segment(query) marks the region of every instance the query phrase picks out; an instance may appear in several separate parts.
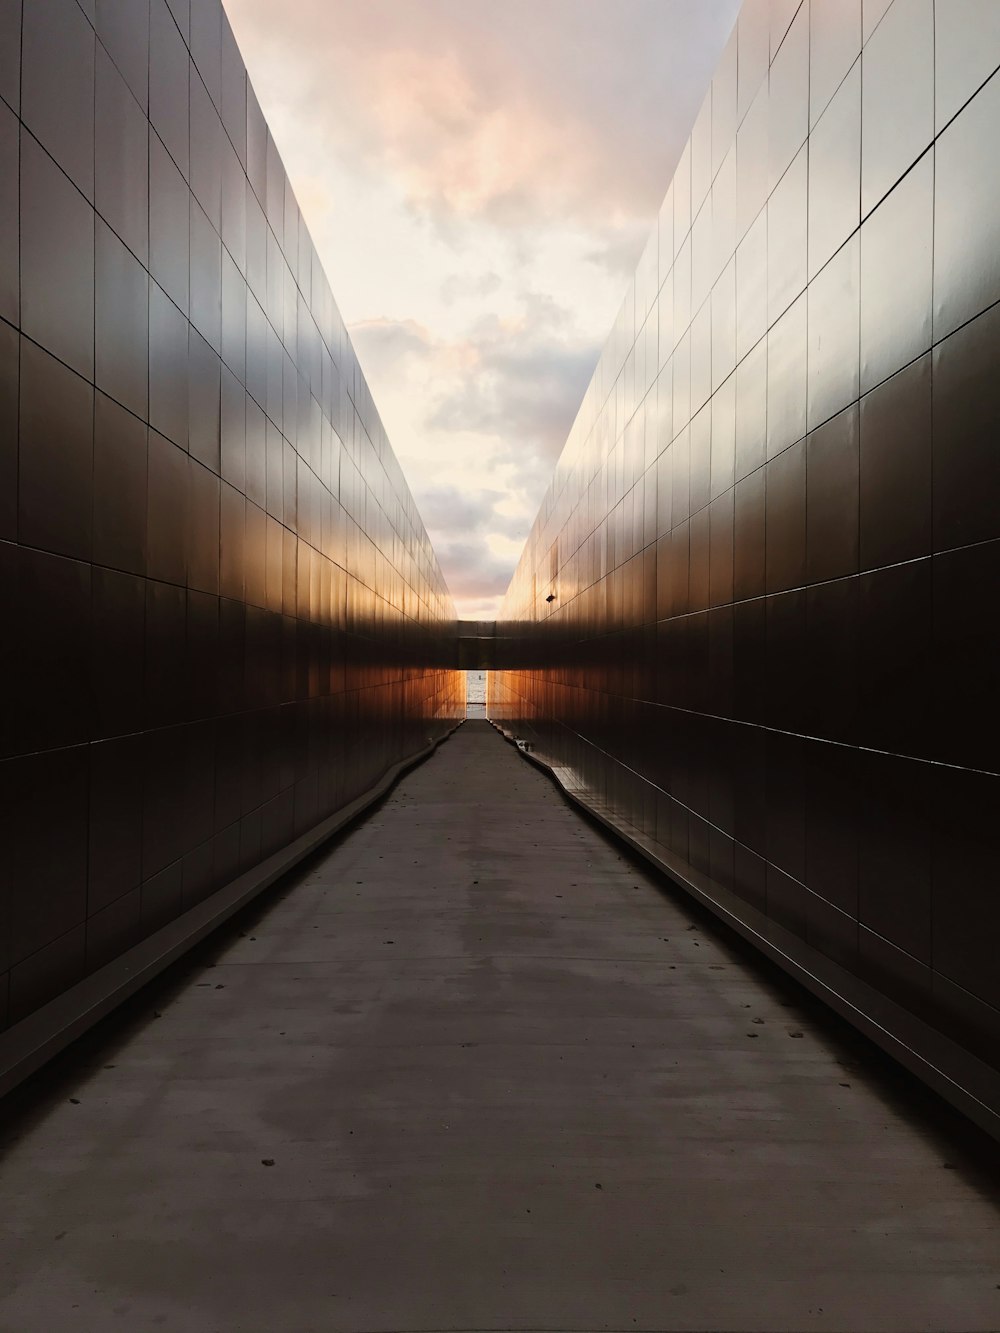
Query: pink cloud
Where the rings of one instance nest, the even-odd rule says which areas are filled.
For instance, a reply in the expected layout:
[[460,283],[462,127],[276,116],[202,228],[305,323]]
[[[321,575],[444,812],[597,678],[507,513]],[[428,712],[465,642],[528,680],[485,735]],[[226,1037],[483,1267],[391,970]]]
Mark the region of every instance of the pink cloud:
[[504,588],[514,561],[509,550],[525,533],[578,408],[613,310],[614,285],[630,276],[739,7],[739,0],[287,0],[224,0],[261,101],[296,169],[296,184],[307,221],[322,218],[327,232],[348,213],[363,220],[350,234],[352,276],[371,276],[371,297],[356,283],[350,331],[373,392],[394,417],[390,432],[463,614],[486,614]]
[[544,218],[608,222],[652,215],[664,191],[739,5],[738,0],[520,0],[497,4],[458,0],[301,0],[294,13],[270,0],[226,0],[239,40],[264,47],[290,71],[283,100],[302,99],[322,122],[325,144],[363,168],[392,173],[413,206],[438,218],[484,217],[503,226]]

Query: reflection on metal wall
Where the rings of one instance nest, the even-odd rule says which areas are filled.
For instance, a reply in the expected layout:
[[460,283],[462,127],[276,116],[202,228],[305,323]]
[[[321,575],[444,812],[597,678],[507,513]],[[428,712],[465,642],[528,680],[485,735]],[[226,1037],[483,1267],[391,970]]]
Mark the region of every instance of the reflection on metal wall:
[[994,1066],[1000,1045],[997,702],[1000,444],[1000,6],[937,0],[806,0],[745,3],[588,391],[508,593],[499,628],[511,670],[491,676],[490,716],[537,747],[583,795],[790,956],[829,961],[962,1047]]
[[4,704],[0,735],[0,1024],[17,1019],[370,788],[386,770],[465,715],[464,678],[429,666],[452,651],[454,611],[421,521],[389,445],[218,0],[78,4],[75,0],[23,0],[0,6],[0,634]]

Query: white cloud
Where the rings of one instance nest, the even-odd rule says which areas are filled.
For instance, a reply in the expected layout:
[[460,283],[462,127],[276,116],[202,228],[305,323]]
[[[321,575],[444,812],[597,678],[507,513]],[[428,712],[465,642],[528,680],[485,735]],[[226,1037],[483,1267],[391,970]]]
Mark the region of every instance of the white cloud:
[[362,364],[371,378],[386,373],[388,388],[380,407],[454,596],[461,603],[472,597],[479,608],[506,588],[541,494],[571,424],[596,359],[596,347],[583,343],[571,314],[544,295],[526,293],[521,315],[504,319],[482,316],[461,339],[438,339],[413,321],[369,320],[351,329]]
[[488,617],[511,572],[667,184],[739,5],[737,0],[373,0],[225,0],[233,27],[389,435],[424,517],[463,615]]

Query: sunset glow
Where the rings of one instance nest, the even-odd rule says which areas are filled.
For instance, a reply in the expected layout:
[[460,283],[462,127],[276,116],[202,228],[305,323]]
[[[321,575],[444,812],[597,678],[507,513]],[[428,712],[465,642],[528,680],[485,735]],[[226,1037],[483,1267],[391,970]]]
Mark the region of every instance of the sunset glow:
[[406,472],[462,616],[489,617],[504,590],[541,497],[738,8],[734,0],[549,0],[541,5],[518,0],[500,7],[477,0],[347,0],[276,6],[266,0],[227,0],[226,9],[397,455]]

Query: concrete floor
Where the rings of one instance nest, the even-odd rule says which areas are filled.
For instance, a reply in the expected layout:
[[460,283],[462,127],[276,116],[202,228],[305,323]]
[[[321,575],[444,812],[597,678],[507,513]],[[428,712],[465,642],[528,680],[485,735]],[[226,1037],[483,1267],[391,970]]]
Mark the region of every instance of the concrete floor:
[[317,1330],[995,1330],[1000,1328],[1000,1196],[980,1138],[837,1022],[598,833],[485,723],[469,722],[349,835],[48,1068],[7,1103],[0,1177],[0,1327],[4,1330]]

